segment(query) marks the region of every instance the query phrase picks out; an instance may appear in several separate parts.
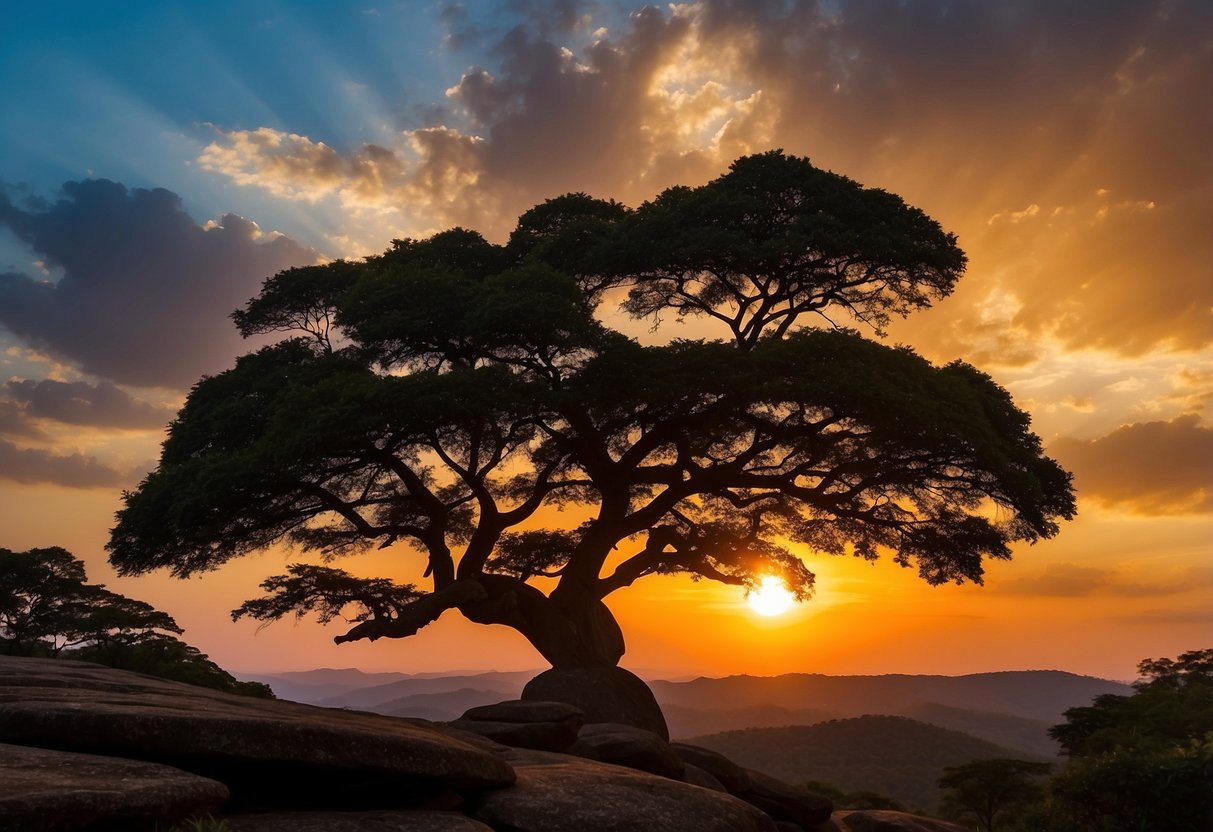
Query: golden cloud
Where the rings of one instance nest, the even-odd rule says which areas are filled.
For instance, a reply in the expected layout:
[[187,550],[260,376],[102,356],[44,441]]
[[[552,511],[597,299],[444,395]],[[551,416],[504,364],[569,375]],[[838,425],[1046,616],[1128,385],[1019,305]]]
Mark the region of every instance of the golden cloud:
[[1049,449],[1061,463],[1072,470],[1080,499],[1090,499],[1139,514],[1213,513],[1213,429],[1203,426],[1194,413],[1170,420],[1125,425],[1105,436],[1092,440],[1062,438],[1050,444]]
[[[1067,349],[1098,348],[1133,356],[1161,347],[1188,350],[1210,343],[1213,282],[1201,279],[1213,258],[1212,112],[1202,105],[1213,70],[1210,7],[1195,0],[1087,4],[954,4],[925,0],[897,4],[860,0],[836,8],[807,3],[746,5],[706,0],[635,11],[615,36],[571,10],[553,27],[525,21],[483,48],[497,65],[469,69],[445,92],[450,111],[443,126],[407,131],[390,147],[367,144],[344,152],[303,136],[263,128],[221,132],[199,159],[204,167],[293,200],[335,199],[352,211],[392,211],[386,238],[464,224],[501,240],[519,213],[544,198],[575,190],[636,204],[674,183],[697,184],[719,174],[735,157],[777,145],[865,182],[898,192],[958,233],[971,258],[970,275],[941,309],[895,331],[929,352],[1015,368],[1039,359],[1038,339],[1054,338]],[[452,42],[463,44],[484,37],[453,16]]]

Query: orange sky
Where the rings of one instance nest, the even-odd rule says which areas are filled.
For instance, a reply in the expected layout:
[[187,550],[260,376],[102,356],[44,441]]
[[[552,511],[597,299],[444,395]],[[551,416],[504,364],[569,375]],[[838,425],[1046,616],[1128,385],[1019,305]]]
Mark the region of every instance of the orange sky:
[[[990,373],[1029,411],[1051,454],[1075,472],[1081,514],[1054,540],[1019,549],[1013,562],[992,564],[985,587],[929,587],[892,564],[805,557],[819,578],[816,598],[787,616],[764,620],[748,609],[738,589],[653,577],[609,598],[629,640],[625,665],[668,674],[933,672],[1050,668],[1128,679],[1138,659],[1207,647],[1213,630],[1213,434],[1208,407],[1213,388],[1213,131],[1213,16],[1202,2],[1114,3],[1047,9],[1012,2],[945,16],[943,1],[898,4],[856,2],[824,7],[696,3],[605,18],[591,6],[557,24],[522,15],[516,28],[481,28],[479,61],[455,62],[427,94],[435,108],[428,123],[383,132],[388,107],[363,106],[366,138],[343,143],[253,115],[218,120],[172,148],[181,170],[214,190],[215,220],[147,199],[138,225],[120,227],[109,204],[135,205],[133,194],[73,196],[76,213],[4,201],[0,226],[26,244],[0,282],[0,460],[0,547],[65,546],[87,561],[91,578],[171,612],[193,643],[229,669],[265,671],[341,665],[409,671],[539,667],[540,657],[512,631],[467,624],[451,613],[411,640],[333,646],[337,626],[232,624],[226,614],[286,563],[283,552],[269,552],[189,581],[114,578],[102,551],[121,487],[133,485],[155,456],[163,425],[198,374],[224,368],[240,347],[224,317],[270,271],[315,256],[350,256],[381,250],[389,239],[461,224],[501,241],[522,209],[571,189],[636,205],[673,183],[698,184],[719,175],[736,156],[775,147],[906,198],[957,234],[971,264],[955,295],[893,327],[888,342],[909,344],[936,363],[962,357]],[[108,217],[97,251],[57,252],[47,225],[89,221],[86,209]],[[88,313],[76,319],[64,283],[112,257],[111,294],[95,278]],[[341,564],[360,574],[416,575],[389,550]],[[57,280],[60,303],[16,307],[23,278]],[[142,234],[156,217],[158,239],[183,241],[152,259]],[[160,299],[156,268],[184,276],[180,288]],[[149,304],[165,332],[136,320],[130,303]],[[452,15],[439,49],[452,49],[462,21]],[[672,325],[653,337],[634,323],[630,332],[645,338],[694,334]]]

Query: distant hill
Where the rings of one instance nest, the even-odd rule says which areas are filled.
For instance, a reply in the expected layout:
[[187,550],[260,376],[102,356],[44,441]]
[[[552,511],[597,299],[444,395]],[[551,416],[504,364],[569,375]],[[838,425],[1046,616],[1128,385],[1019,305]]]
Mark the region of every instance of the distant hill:
[[1058,671],[1008,671],[951,677],[935,675],[833,676],[818,674],[787,674],[773,677],[735,676],[714,679],[701,678],[686,682],[651,681],[650,685],[660,704],[703,710],[735,709],[759,706],[776,706],[793,710],[814,709],[848,716],[900,713],[904,708],[927,703],[967,710],[1003,714],[1054,724],[1060,721],[1064,709],[1088,703],[1102,693],[1129,694],[1133,690],[1125,684]]
[[944,767],[984,758],[1041,759],[958,732],[900,716],[864,716],[804,726],[747,729],[691,738],[688,742],[718,751],[743,765],[796,784],[814,780],[831,784],[847,792],[868,789],[893,798],[907,806],[929,813],[935,812],[940,797],[936,782]]
[[383,684],[359,688],[320,700],[319,704],[329,707],[349,708],[382,712],[383,707],[398,707],[394,703],[402,698],[423,694],[442,694],[463,689],[494,691],[498,694],[497,701],[518,698],[524,685],[537,674],[533,671],[491,672],[471,675],[436,677],[411,677]]
[[237,678],[247,681],[257,681],[270,685],[277,697],[311,704],[315,704],[326,698],[337,696],[343,693],[361,688],[413,678],[409,673],[369,673],[353,668],[334,669],[323,668],[309,671],[291,671],[272,674],[246,673],[235,673]]
[[698,709],[663,703],[662,707],[672,738],[676,739],[753,727],[773,727],[793,725],[809,725],[840,717],[839,713],[817,709],[791,709],[774,705],[758,705],[740,708]]
[[380,703],[372,707],[375,712],[387,715],[418,718],[434,721],[450,721],[458,718],[470,708],[499,702],[506,698],[501,691],[465,688],[450,691],[413,694]]
[[1048,730],[1055,722],[1036,720],[1005,714],[956,708],[935,703],[918,703],[902,709],[899,714],[922,722],[957,731],[1024,753],[1039,757],[1057,757],[1060,751],[1058,744],[1047,734]]

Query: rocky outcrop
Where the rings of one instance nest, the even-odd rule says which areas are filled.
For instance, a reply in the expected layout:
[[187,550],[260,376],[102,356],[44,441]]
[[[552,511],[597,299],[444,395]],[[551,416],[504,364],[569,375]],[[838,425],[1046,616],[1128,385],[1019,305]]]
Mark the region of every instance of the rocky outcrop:
[[775,820],[790,822],[810,831],[820,824],[831,820],[833,805],[828,799],[791,786],[767,775],[751,770],[744,770],[751,783],[746,789],[736,792],[736,796],[763,811]]
[[969,832],[966,827],[939,820],[888,810],[846,810],[833,813],[830,824],[821,827],[819,832]]
[[580,709],[566,703],[514,700],[469,709],[458,719],[447,724],[451,727],[477,734],[508,746],[549,751],[562,751],[574,743],[585,721],[584,715]]
[[217,811],[229,797],[228,789],[221,783],[158,764],[0,744],[0,829],[45,832],[106,824],[112,828],[149,829],[190,816]]
[[775,826],[767,815],[730,796],[638,771],[566,756],[532,751],[516,751],[508,757],[518,776],[514,787],[483,793],[471,815],[495,828],[521,832],[634,832],[659,829],[663,832],[774,832]]
[[622,723],[650,731],[668,742],[669,733],[664,717],[649,687],[638,677],[626,670],[616,667],[589,667],[570,669],[552,669],[538,675],[525,686],[521,696],[522,700],[564,702],[575,706],[583,712],[587,723]]
[[460,813],[427,811],[380,811],[376,812],[293,812],[249,814],[224,818],[229,832],[492,832],[492,828]]
[[677,780],[684,780],[684,764],[665,741],[651,732],[620,723],[591,723],[583,727],[576,740],[567,750],[568,754],[588,759],[626,767]]
[[226,783],[237,805],[296,806],[302,801],[318,808],[386,808],[392,806],[452,807],[459,804],[462,794],[512,783],[514,771],[499,758],[433,726],[383,716],[238,696],[78,662],[0,657],[0,742],[161,762]]
[[685,764],[695,766],[709,773],[731,794],[749,790],[753,782],[744,768],[715,751],[686,743],[670,743],[671,749]]
[[[625,723],[585,723],[581,705],[535,698],[474,708],[450,725],[236,696],[80,662],[0,657],[0,744],[0,787],[0,828],[26,831],[96,829],[149,830],[216,809],[231,832],[404,832],[634,832],[963,832],[958,826],[893,812],[831,812],[828,802],[765,775],[739,767],[716,752],[680,743],[671,745],[657,733]],[[580,699],[602,708],[632,685],[626,680],[609,694],[584,693]],[[539,744],[567,746],[563,754],[524,747]],[[559,685],[568,684],[579,672],[561,671]],[[585,671],[587,684],[604,676],[597,670]]]

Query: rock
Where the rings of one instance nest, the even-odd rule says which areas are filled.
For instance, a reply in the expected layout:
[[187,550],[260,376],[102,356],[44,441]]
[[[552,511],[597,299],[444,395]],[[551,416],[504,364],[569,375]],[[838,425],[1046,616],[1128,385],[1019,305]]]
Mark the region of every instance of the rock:
[[461,795],[513,782],[512,769],[497,756],[427,724],[370,714],[244,697],[80,662],[0,657],[0,742],[150,760],[164,763],[225,782],[236,805],[264,808],[452,808],[461,802]]
[[508,746],[551,751],[560,751],[569,747],[575,740],[585,720],[581,710],[567,703],[513,700],[469,709],[461,718],[448,723],[451,727],[483,736]]
[[615,723],[590,723],[582,728],[576,740],[566,751],[570,755],[626,767],[681,781],[684,776],[684,765],[666,741],[651,732],[628,725]]
[[461,719],[447,723],[450,727],[482,736],[504,746],[549,751],[564,751],[577,739],[578,726],[574,723],[518,723]]
[[890,810],[844,810],[833,814],[833,820],[843,832],[968,832],[968,828],[944,821]]
[[479,794],[468,813],[496,829],[517,832],[631,832],[654,829],[663,832],[774,832],[774,823],[761,812],[731,796],[641,772],[559,754],[533,751],[514,751],[507,757],[519,776],[514,787]]
[[670,744],[671,749],[687,764],[696,766],[706,771],[722,784],[727,791],[734,794],[749,789],[752,784],[750,777],[742,767],[715,751],[689,744],[676,742]]
[[228,798],[228,789],[221,783],[159,764],[0,744],[0,829],[36,832],[78,829],[94,824],[126,829],[154,828],[158,823],[168,824],[191,815],[202,815],[216,811]]
[[752,782],[748,789],[736,793],[737,797],[762,810],[775,820],[792,822],[808,830],[831,819],[833,805],[828,799],[797,788],[757,771],[746,769],[745,772]]
[[515,700],[510,700],[471,708],[460,719],[483,721],[520,723],[559,722],[577,722],[579,727],[585,723],[585,716],[581,709],[564,702],[554,702]]
[[551,701],[571,704],[583,711],[587,723],[621,723],[648,730],[668,741],[669,733],[665,719],[650,689],[639,677],[619,667],[589,667],[591,668],[552,669],[538,675],[524,686],[521,698],[528,701]]
[[492,832],[491,828],[462,814],[450,812],[410,811],[381,811],[377,812],[298,812],[264,813],[229,816],[222,818],[231,832]]
[[692,764],[684,764],[684,774],[683,781],[691,785],[709,789],[714,791],[727,792],[727,791],[720,781],[707,771]]

